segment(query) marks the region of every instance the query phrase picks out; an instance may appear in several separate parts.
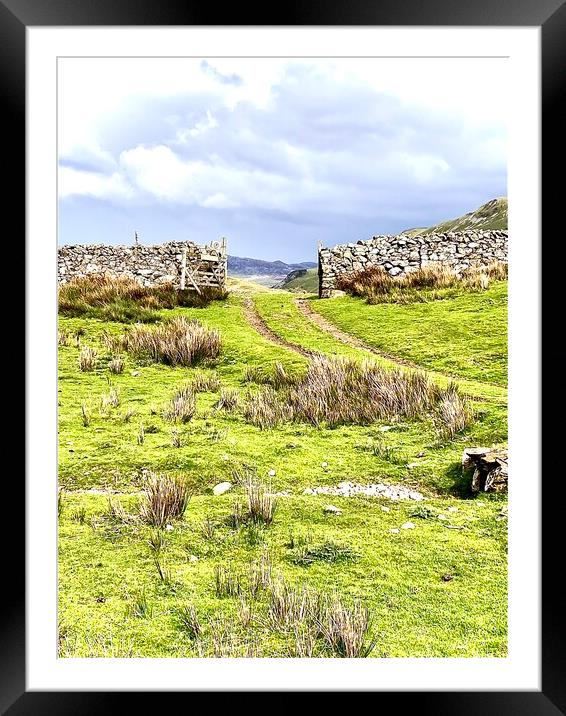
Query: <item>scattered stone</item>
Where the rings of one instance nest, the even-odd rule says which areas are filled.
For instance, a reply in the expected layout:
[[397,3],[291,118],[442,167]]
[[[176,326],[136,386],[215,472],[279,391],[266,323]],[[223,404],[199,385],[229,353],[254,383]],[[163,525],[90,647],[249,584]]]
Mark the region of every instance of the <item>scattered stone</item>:
[[426,453],[422,451],[423,452],[418,453],[416,457],[418,458],[422,458],[423,457],[427,454]]
[[405,466],[409,469],[412,469],[420,466],[420,463],[414,462],[410,463],[409,463]]
[[447,511],[452,512],[457,512],[458,510],[458,508],[454,506],[451,506],[447,508]]
[[393,528],[388,531],[393,534],[397,534],[401,531],[397,528]]
[[401,529],[413,529],[415,528],[415,524],[411,522],[406,522],[401,525]]
[[333,505],[326,505],[324,509],[325,514],[326,513],[338,515],[342,514],[342,510]]
[[270,469],[268,473],[269,476],[272,477],[276,475],[276,471],[274,469]]
[[448,574],[443,574],[441,578],[444,582],[447,582],[452,581],[454,577],[451,574],[447,573]]
[[140,372],[138,371],[131,371],[131,375],[134,377],[136,377],[140,376]]
[[385,506],[381,506],[381,510],[384,512],[390,512],[390,508]]
[[214,495],[221,495],[228,491],[232,488],[232,483],[227,481],[218,484],[214,486],[213,490],[212,490]]
[[173,525],[169,524],[168,523],[165,527],[165,530],[168,531],[173,531],[174,529]]
[[328,463],[326,462],[322,462],[321,465],[322,468],[326,468],[328,467]]
[[448,519],[445,514],[439,514],[437,517],[439,520],[444,521]]
[[305,489],[303,494],[322,494],[337,495],[349,497],[356,495],[364,495],[382,497],[393,500],[409,500],[420,501],[424,499],[423,495],[402,485],[394,484],[385,484],[381,483],[364,485],[347,481],[342,481],[336,487],[326,486]]
[[188,558],[188,560],[190,563],[194,563],[198,562],[199,558],[198,557],[194,555],[190,555]]

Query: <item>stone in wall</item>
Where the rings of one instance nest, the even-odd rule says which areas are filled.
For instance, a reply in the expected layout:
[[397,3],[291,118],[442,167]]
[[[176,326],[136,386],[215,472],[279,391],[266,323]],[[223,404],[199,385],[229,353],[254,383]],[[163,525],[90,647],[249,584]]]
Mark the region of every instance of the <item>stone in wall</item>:
[[135,279],[143,285],[149,286],[167,282],[180,283],[183,249],[188,249],[188,266],[206,256],[218,257],[218,262],[223,268],[225,280],[225,250],[219,243],[203,246],[190,242],[171,242],[160,245],[137,245],[127,246],[105,245],[69,245],[58,247],[58,278],[60,283],[64,283],[76,277],[83,277],[90,274],[105,274],[113,276],[127,276]]
[[460,272],[471,266],[487,264],[494,261],[507,261],[508,233],[503,230],[484,231],[480,230],[409,236],[401,235],[397,236],[381,235],[366,240],[319,249],[320,294],[321,298],[330,297],[335,292],[337,278],[341,275],[355,272],[372,265],[382,266],[392,276],[398,276],[431,263],[443,263],[452,267],[455,271]]

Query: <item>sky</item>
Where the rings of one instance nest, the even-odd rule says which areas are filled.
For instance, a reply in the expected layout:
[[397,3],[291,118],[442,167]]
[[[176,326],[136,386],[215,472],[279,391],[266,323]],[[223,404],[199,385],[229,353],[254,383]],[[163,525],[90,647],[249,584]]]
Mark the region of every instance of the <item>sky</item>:
[[202,243],[227,237],[229,254],[289,262],[315,260],[318,240],[327,246],[428,225],[466,213],[493,198],[506,195],[507,69],[506,59],[362,58],[322,59],[198,58],[60,58],[58,66],[58,138],[59,244],[103,243],[132,244],[137,230],[141,244],[153,244],[186,239]]

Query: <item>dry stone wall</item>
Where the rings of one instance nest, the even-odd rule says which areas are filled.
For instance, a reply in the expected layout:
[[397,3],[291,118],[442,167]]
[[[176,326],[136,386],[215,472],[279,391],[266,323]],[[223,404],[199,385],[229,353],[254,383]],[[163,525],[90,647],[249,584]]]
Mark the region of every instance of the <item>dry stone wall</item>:
[[171,242],[159,245],[136,245],[128,246],[106,245],[66,245],[58,248],[58,278],[61,283],[68,282],[71,278],[103,273],[114,276],[126,276],[137,279],[142,285],[148,286],[171,281],[179,286],[181,280],[183,251],[187,249],[187,268],[199,273],[201,285],[206,285],[206,279],[202,281],[203,275],[214,272],[226,281],[226,260],[225,245],[219,241],[205,246],[186,242]]
[[336,289],[337,278],[341,275],[355,272],[372,265],[382,266],[392,276],[400,275],[431,263],[445,263],[458,272],[471,266],[488,264],[493,261],[507,261],[508,233],[502,230],[483,231],[477,230],[471,230],[455,233],[445,233],[410,236],[403,235],[391,236],[382,235],[352,243],[337,245],[331,248],[319,247],[318,257],[319,265],[319,296],[323,298],[331,297]]

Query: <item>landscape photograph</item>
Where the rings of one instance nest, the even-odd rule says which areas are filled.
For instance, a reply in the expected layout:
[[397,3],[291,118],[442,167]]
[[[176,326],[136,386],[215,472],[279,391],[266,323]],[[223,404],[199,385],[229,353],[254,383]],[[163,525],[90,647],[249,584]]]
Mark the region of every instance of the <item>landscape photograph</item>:
[[58,658],[505,658],[508,654],[508,539],[507,364],[508,251],[506,59],[502,58],[63,58],[58,59],[58,403]]

